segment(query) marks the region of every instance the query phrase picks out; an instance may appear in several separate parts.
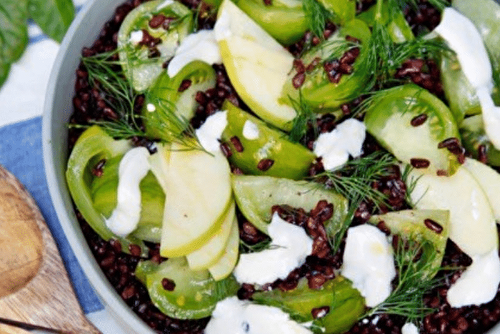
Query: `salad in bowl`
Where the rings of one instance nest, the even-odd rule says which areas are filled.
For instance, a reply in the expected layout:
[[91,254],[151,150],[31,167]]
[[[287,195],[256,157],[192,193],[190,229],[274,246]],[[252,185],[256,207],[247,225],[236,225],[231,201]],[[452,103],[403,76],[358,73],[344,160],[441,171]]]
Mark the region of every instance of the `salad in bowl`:
[[131,0],[120,5],[92,45],[83,49],[78,67],[68,137],[70,151],[65,176],[83,232],[94,257],[116,292],[143,321],[159,333],[485,333],[500,321],[500,265],[497,224],[500,218],[500,5],[492,0],[286,0],[150,0]]

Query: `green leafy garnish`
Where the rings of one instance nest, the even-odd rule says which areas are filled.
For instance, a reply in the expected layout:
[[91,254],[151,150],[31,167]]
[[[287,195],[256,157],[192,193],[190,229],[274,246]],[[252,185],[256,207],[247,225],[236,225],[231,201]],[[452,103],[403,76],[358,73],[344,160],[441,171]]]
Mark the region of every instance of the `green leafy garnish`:
[[239,250],[240,254],[259,252],[264,250],[271,249],[273,248],[272,241],[272,240],[268,238],[255,244],[249,244],[240,239],[240,245]]
[[327,10],[316,0],[302,0],[302,6],[308,20],[308,24],[309,28],[313,35],[323,40],[323,32],[325,28],[327,22],[332,20],[333,14]]
[[341,169],[334,171],[326,171],[315,176],[314,179],[347,198],[349,201],[349,211],[339,231],[330,242],[334,253],[339,249],[342,239],[350,225],[357,209],[362,202],[369,202],[378,207],[382,205],[389,207],[386,195],[372,187],[373,183],[391,174],[389,169],[394,166],[396,162],[395,158],[390,154],[377,151],[367,156],[347,162]]
[[0,88],[7,78],[11,65],[21,57],[28,44],[28,33],[27,20],[31,17],[48,36],[60,42],[66,31],[74,16],[74,9],[72,0],[2,0],[0,3]]
[[389,314],[401,316],[412,322],[419,322],[427,315],[433,312],[434,308],[426,307],[424,303],[424,295],[442,284],[443,278],[430,278],[427,274],[433,265],[433,257],[438,255],[435,253],[430,255],[431,257],[426,257],[425,263],[419,260],[423,250],[430,241],[424,239],[419,242],[409,239],[400,239],[395,254],[395,261],[398,274],[395,287],[391,294],[385,301],[368,311],[367,316],[378,314]]
[[293,142],[299,142],[306,134],[310,126],[314,132],[314,137],[317,137],[318,131],[316,120],[316,115],[311,107],[303,100],[302,96],[299,91],[299,99],[298,101],[290,97],[289,98],[293,108],[295,109],[297,116],[293,119],[292,124],[292,128],[289,133],[288,139]]

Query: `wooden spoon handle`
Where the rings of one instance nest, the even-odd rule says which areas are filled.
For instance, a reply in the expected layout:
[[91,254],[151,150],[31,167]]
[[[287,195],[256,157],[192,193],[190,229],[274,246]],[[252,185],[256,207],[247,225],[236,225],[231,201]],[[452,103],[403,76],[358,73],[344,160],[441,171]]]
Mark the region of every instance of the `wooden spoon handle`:
[[[88,320],[81,309],[60,256],[55,242],[34,200],[21,183],[0,165],[0,236],[0,251],[4,254],[13,254],[13,249],[17,250],[8,262],[0,261],[0,270],[4,266],[2,274],[2,280],[11,281],[6,287],[12,289],[7,291],[0,284],[0,317],[75,333],[101,333]],[[23,276],[22,284],[14,284]],[[42,248],[37,243],[37,237],[42,243]],[[11,231],[23,231],[22,233]]]

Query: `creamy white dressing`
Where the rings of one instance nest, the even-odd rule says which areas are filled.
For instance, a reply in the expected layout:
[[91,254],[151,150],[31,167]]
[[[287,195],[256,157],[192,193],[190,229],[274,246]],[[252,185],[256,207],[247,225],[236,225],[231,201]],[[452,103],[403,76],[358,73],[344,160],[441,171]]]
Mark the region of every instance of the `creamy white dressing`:
[[254,140],[258,138],[259,136],[259,130],[256,124],[253,122],[249,120],[247,120],[244,125],[243,130],[243,135],[246,139],[250,140]]
[[494,102],[487,88],[484,87],[477,90],[477,95],[479,99],[482,110],[482,116],[486,134],[491,142],[496,148],[500,150],[500,107],[495,106]]
[[322,156],[322,162],[325,170],[333,170],[345,164],[349,160],[349,155],[355,158],[360,156],[362,152],[362,145],[366,136],[366,127],[363,122],[361,122],[355,119],[348,119],[340,124],[332,131],[328,133],[324,133],[319,136],[314,145],[314,152],[318,157]]
[[447,7],[443,12],[442,22],[434,29],[442,38],[444,38],[452,50],[456,53],[463,72],[467,78],[475,88],[483,87],[487,87],[491,90],[493,86],[492,74],[492,70],[488,54],[479,32],[473,23],[466,17],[451,7]]
[[441,22],[435,30],[440,36],[444,38],[450,47],[457,55],[461,67],[466,77],[477,91],[478,96],[482,110],[483,121],[487,136],[495,147],[500,150],[500,107],[496,107],[491,97],[491,94],[494,84],[492,76],[492,68],[486,48],[479,32],[475,26],[469,19],[452,8],[446,8],[443,13],[443,17]]
[[200,128],[195,131],[196,135],[204,149],[212,153],[216,152],[220,152],[220,145],[219,140],[221,137],[223,132],[227,125],[227,111],[220,111],[222,112],[217,112],[208,117],[205,122]]
[[154,112],[156,109],[155,105],[151,103],[148,103],[146,107],[148,112]]
[[231,297],[218,302],[210,320],[205,330],[204,334],[313,334],[310,330],[290,319],[289,315],[278,308],[269,306],[257,305],[247,301],[242,301],[235,297]]
[[417,326],[412,323],[406,323],[402,328],[402,334],[419,334],[419,330],[418,330]]
[[175,52],[175,55],[169,63],[167,70],[169,77],[173,77],[185,66],[191,62],[197,60],[210,64],[222,63],[222,59],[217,41],[213,30],[201,30],[187,36],[181,43]]
[[131,32],[129,41],[134,45],[136,45],[140,43],[142,41],[143,37],[143,31],[141,30],[137,30],[139,31],[133,31]]
[[141,207],[141,194],[139,186],[140,182],[147,174],[150,169],[148,157],[150,156],[149,151],[143,147],[138,147],[130,150],[126,153],[120,162],[118,176],[117,205],[109,219],[106,220],[107,227],[115,234],[123,237],[135,230],[140,219]]
[[500,283],[500,261],[497,248],[489,253],[472,257],[473,262],[462,274],[452,287],[448,291],[447,296],[447,300],[450,305],[457,308],[472,305],[478,305],[489,302],[493,300],[498,290],[498,286]]
[[396,272],[392,247],[389,242],[385,234],[375,227],[371,225],[366,224],[350,228],[347,233],[346,243],[341,271],[342,275],[352,281],[355,288],[358,289],[365,299],[367,307],[373,307],[384,301],[391,294],[391,282],[396,275]]
[[238,282],[262,285],[273,282],[278,279],[285,279],[292,270],[300,266],[304,263],[307,256],[311,254],[312,250],[313,241],[306,233],[304,229],[289,223],[280,218],[278,214],[275,213],[268,228],[268,233],[272,240],[271,244],[272,248],[263,251],[241,255],[238,264],[233,273]]

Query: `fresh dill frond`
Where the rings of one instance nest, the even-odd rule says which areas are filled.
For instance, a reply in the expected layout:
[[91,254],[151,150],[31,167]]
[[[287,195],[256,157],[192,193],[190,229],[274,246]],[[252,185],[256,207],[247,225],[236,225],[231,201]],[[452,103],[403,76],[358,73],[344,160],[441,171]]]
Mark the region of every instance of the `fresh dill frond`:
[[327,22],[331,21],[334,15],[329,11],[322,5],[316,0],[302,0],[302,6],[308,21],[308,27],[311,33],[322,40],[324,39],[323,34],[325,27]]
[[[395,288],[385,301],[368,311],[367,316],[378,314],[389,314],[401,316],[412,322],[419,322],[427,315],[433,312],[433,308],[425,306],[424,301],[424,295],[443,283],[443,278],[429,278],[428,272],[433,269],[433,257],[437,256],[437,253],[432,253],[425,257],[421,256],[423,250],[428,246],[425,244],[431,242],[425,239],[418,241],[407,238],[401,239],[395,251],[395,260],[396,268],[398,273],[395,282]],[[421,261],[425,258],[425,262]]]
[[338,251],[344,235],[349,227],[359,206],[363,201],[372,203],[377,207],[383,205],[390,207],[387,202],[387,196],[376,189],[371,185],[390,174],[390,168],[396,164],[396,160],[390,153],[382,153],[377,151],[367,156],[347,162],[341,169],[334,171],[326,171],[313,177],[314,180],[323,184],[328,188],[333,190],[339,193],[348,199],[349,205],[349,210],[337,233],[330,239],[330,244],[334,253]]
[[418,202],[413,203],[412,198],[411,200],[411,195],[415,188],[419,180],[423,175],[419,176],[420,177],[411,176],[411,172],[415,168],[410,165],[409,164],[405,166],[403,171],[401,175],[401,178],[406,185],[407,189],[405,195],[405,200],[408,205],[412,207],[415,207]]
[[289,99],[293,107],[296,112],[296,117],[292,121],[292,127],[288,135],[288,139],[293,142],[299,142],[304,137],[311,126],[314,132],[314,136],[317,137],[318,129],[316,119],[316,115],[314,111],[311,106],[306,103],[299,90],[299,99],[298,101],[289,96]]
[[272,240],[268,238],[262,241],[252,245],[247,243],[240,239],[240,243],[239,250],[241,254],[252,253],[258,252],[269,249],[272,249]]
[[89,82],[93,87],[98,89],[105,102],[116,112],[118,119],[114,120],[109,120],[94,121],[93,123],[100,125],[113,137],[119,139],[124,139],[136,136],[143,136],[144,132],[141,129],[139,122],[140,116],[134,114],[134,110],[135,102],[138,95],[131,86],[129,82],[124,75],[121,64],[117,56],[118,50],[108,52],[99,54],[89,57],[82,57],[82,63],[86,67],[88,74]]

